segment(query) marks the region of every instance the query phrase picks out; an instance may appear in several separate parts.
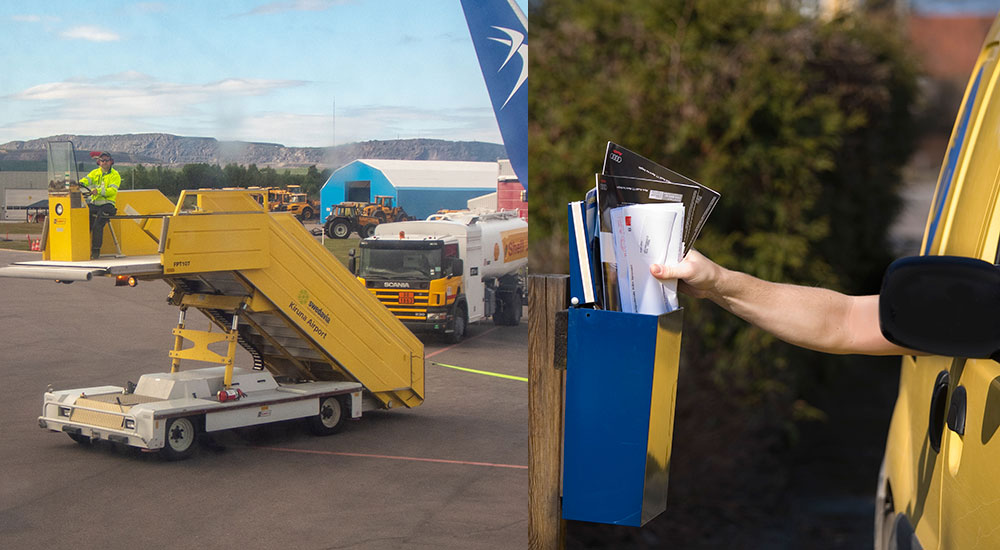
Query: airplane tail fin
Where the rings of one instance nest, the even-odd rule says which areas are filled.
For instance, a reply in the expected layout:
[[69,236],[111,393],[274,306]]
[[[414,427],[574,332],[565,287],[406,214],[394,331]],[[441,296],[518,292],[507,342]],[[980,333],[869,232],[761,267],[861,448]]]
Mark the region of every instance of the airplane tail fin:
[[513,168],[524,188],[528,189],[528,106],[527,102],[528,54],[528,26],[527,19],[514,0],[461,0],[463,8],[508,156]]

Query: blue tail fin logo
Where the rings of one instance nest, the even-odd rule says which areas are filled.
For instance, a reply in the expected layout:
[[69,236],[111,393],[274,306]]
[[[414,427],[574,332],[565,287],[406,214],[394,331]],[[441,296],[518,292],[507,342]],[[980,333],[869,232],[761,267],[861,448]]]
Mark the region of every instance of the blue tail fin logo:
[[527,94],[528,64],[528,28],[527,19],[514,0],[462,0],[462,5],[508,156],[513,168],[524,188],[528,189],[528,117]]

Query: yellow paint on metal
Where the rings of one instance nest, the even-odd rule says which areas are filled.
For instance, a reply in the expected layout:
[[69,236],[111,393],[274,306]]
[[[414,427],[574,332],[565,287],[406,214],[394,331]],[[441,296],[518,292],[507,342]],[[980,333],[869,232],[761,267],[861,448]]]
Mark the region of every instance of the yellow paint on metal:
[[75,407],[85,407],[89,409],[99,409],[105,411],[109,411],[108,413],[91,410],[86,410],[78,408],[74,408],[70,418],[71,421],[89,425],[115,429],[119,429],[123,426],[124,418],[121,414],[108,414],[111,413],[126,413],[130,408],[130,406],[101,400],[97,400],[84,397],[79,397],[75,403]]
[[671,454],[681,341],[682,337],[683,309],[658,316],[656,337],[656,349],[654,357],[653,378],[650,399],[649,431],[648,433],[642,515],[642,522],[648,521],[662,512],[667,498],[667,484]]
[[179,371],[181,358],[179,355],[183,349],[184,337],[182,336],[182,332],[185,328],[185,323],[181,321],[173,332],[175,338],[173,352],[170,356],[172,357],[171,368],[171,373],[175,373]]
[[[372,288],[368,290],[399,319],[404,320],[422,321],[426,318],[428,307],[436,306],[452,305],[461,292],[462,282],[462,276],[448,278],[444,277],[430,280],[428,290],[417,290],[386,288]],[[413,304],[401,302],[400,297],[402,293],[411,293],[413,298]],[[365,286],[365,279],[359,278],[360,283]]]
[[[931,254],[977,257],[988,236],[993,245],[988,262],[995,259],[997,235],[988,231],[999,223],[993,216],[1000,189],[997,184],[1000,171],[1000,90],[1000,44],[993,42],[984,48],[975,65],[963,105],[969,102],[973,81],[980,72],[977,94],[969,106],[969,113],[959,112],[950,147],[960,146],[951,179],[947,178],[945,171],[949,163],[946,157],[935,195],[939,197],[948,189],[934,244]],[[955,143],[961,121],[966,115],[968,119],[963,143]],[[992,31],[995,40],[999,26],[996,22]],[[935,204],[928,220],[928,231],[934,214]]]
[[[1000,532],[994,528],[1000,518],[1000,479],[995,473],[1000,450],[1000,364],[994,361],[939,357],[903,357],[900,373],[899,390],[889,429],[884,458],[884,473],[891,489],[894,512],[906,515],[922,548],[1000,548]],[[973,70],[952,135],[951,149],[943,165],[921,248],[934,255],[955,255],[977,258],[993,263],[1000,247],[1000,17],[996,18]],[[960,385],[966,389],[966,425],[962,436],[942,424],[940,451],[934,451],[929,438],[929,417],[944,423],[952,395]],[[930,411],[931,391],[941,371],[949,374],[948,402],[941,411]],[[964,134],[959,131],[965,117]],[[977,79],[976,96],[971,96]]]
[[215,309],[220,309],[230,311],[234,311],[246,302],[246,297],[238,296],[212,295],[206,294],[186,294],[181,300],[181,305],[191,307]]
[[268,218],[267,212],[241,214],[201,214],[179,215],[170,218],[167,233],[167,241],[162,256],[163,270],[166,275],[219,271],[229,271],[260,268],[266,266],[269,260],[267,232]]
[[[505,231],[501,233],[501,237],[503,248],[503,258],[505,263],[527,258],[528,254],[528,231],[526,227],[525,228]],[[494,261],[499,260],[495,256]]]
[[90,259],[91,247],[89,209],[80,197],[79,192],[74,195],[68,194],[50,194],[49,198],[48,235],[48,242],[46,248],[46,258],[58,261],[84,261]]
[[[260,192],[241,190],[185,190],[174,206],[157,191],[120,192],[119,214],[129,218],[112,220],[126,255],[146,254],[160,250],[164,279],[196,278],[214,272],[228,272],[244,293],[237,298],[203,295],[181,296],[179,305],[207,310],[232,310],[233,303],[246,301],[248,313],[269,313],[284,319],[322,358],[309,357],[306,369],[317,368],[317,379],[327,379],[331,368],[339,379],[357,380],[387,407],[420,405],[424,392],[424,360],[422,343],[371,294],[364,286],[289,213],[268,213],[256,199]],[[237,334],[203,333],[178,326],[174,331],[177,344],[170,354],[175,369],[179,359],[200,360],[231,365]],[[228,341],[227,358],[206,348],[209,343]],[[87,227],[87,218],[73,219],[73,228]],[[196,342],[194,349],[180,349],[185,338]],[[301,373],[306,377],[314,371],[305,370]],[[89,237],[85,259],[89,259]]]
[[237,335],[233,333],[210,332],[191,329],[176,328],[172,330],[173,335],[193,343],[192,347],[185,349],[169,351],[169,356],[176,359],[193,360],[223,364],[231,363],[231,358],[212,351],[207,346],[221,342],[231,342],[235,343]]
[[[128,256],[153,255],[158,253],[159,241],[162,232],[163,218],[170,215],[176,206],[158,190],[123,190],[118,192],[116,204],[117,214],[109,223],[120,242],[122,254]],[[101,254],[111,254],[116,253],[113,240],[109,235],[105,235]]]
[[372,295],[346,268],[309,234],[295,218],[288,214],[272,214],[268,216],[270,262],[263,268],[241,270],[241,275],[274,303],[280,313],[290,320],[333,360],[331,366],[363,384],[387,406],[404,405],[408,407],[419,405],[423,401],[424,383],[423,344]]

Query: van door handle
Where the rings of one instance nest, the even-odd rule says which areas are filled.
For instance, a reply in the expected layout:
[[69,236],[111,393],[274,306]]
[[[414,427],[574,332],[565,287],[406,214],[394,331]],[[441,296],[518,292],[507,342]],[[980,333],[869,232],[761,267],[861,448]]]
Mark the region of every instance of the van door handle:
[[952,393],[947,420],[947,424],[948,428],[960,435],[964,435],[966,422],[967,400],[966,388],[960,385]]
[[935,452],[940,452],[941,443],[945,421],[948,411],[945,407],[947,402],[947,397],[950,377],[948,371],[941,370],[938,374],[933,387],[929,410],[928,429],[928,440],[931,447]]

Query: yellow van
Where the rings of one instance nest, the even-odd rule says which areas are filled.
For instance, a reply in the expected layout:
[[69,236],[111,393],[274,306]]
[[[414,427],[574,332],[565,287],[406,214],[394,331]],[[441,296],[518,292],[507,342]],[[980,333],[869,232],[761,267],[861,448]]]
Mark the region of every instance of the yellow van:
[[925,229],[920,257],[895,263],[887,273],[880,302],[880,316],[886,337],[909,348],[926,350],[940,355],[903,358],[899,388],[880,473],[875,523],[875,549],[1000,549],[1000,316],[1000,254],[1000,16],[992,26],[972,73],[952,134]]

